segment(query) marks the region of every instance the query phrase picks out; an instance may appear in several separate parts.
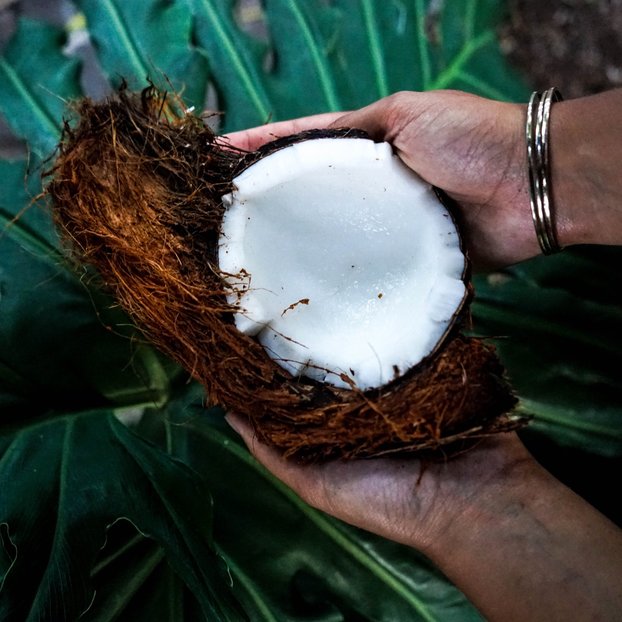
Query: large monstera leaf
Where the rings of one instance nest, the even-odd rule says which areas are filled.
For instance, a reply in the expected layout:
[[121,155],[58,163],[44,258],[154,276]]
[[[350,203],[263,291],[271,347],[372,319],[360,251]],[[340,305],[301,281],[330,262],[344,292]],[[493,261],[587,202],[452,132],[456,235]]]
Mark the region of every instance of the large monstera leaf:
[[[466,599],[416,552],[355,530],[309,508],[261,468],[227,430],[218,411],[204,411],[201,391],[176,367],[157,353],[97,285],[97,277],[87,268],[69,267],[45,210],[45,200],[34,201],[60,133],[67,104],[82,94],[80,61],[65,52],[66,32],[46,23],[23,20],[0,56],[0,114],[29,147],[23,161],[0,161],[0,620],[199,620],[480,620]],[[113,89],[123,80],[136,90],[151,82],[179,91],[187,103],[200,109],[208,94],[221,112],[225,131],[321,111],[358,107],[401,89],[460,88],[487,96],[518,101],[525,98],[526,88],[504,63],[494,35],[505,5],[501,0],[464,0],[452,2],[386,0],[265,0],[255,28],[249,27],[249,9],[232,0],[77,0],[101,70]],[[603,469],[622,455],[621,355],[619,345],[620,295],[611,285],[621,254],[615,250],[587,249],[533,262],[478,279],[474,331],[494,338],[522,399],[521,408],[534,416],[532,436],[601,460]]]

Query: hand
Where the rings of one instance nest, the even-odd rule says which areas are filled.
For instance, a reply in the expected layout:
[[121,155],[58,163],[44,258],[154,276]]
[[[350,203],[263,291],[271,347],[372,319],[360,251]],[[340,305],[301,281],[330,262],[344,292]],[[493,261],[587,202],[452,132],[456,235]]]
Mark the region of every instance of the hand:
[[508,434],[484,441],[474,450],[458,456],[451,460],[424,464],[412,458],[335,461],[313,465],[299,465],[280,456],[278,452],[257,440],[247,419],[230,412],[226,420],[241,436],[255,457],[270,471],[290,487],[308,504],[356,526],[399,542],[407,544],[434,556],[440,543],[449,539],[457,516],[467,516],[479,503],[479,499],[505,487],[511,490],[520,488],[523,480],[527,480],[526,471],[535,464],[514,433]]
[[402,160],[428,182],[441,188],[459,203],[463,224],[462,228],[469,254],[478,268],[486,268],[507,265],[538,254],[539,250],[532,223],[526,184],[526,159],[524,141],[524,106],[500,103],[459,92],[438,91],[426,93],[398,93],[360,110],[346,114],[333,113],[273,124],[229,135],[232,143],[245,149],[254,149],[273,138],[316,127],[352,127],[366,130],[374,139],[390,141]]
[[617,620],[622,609],[622,534],[617,527],[547,473],[531,457],[514,434],[506,434],[484,441],[471,451],[442,462],[423,464],[417,459],[374,459],[301,466],[279,456],[277,452],[259,442],[247,420],[230,413],[226,419],[240,434],[257,459],[311,505],[354,525],[418,549],[426,554],[466,595],[489,621],[543,622],[575,620]]
[[[247,421],[232,414],[228,419],[260,462],[313,506],[357,526],[414,547],[426,553],[490,620],[526,620],[617,619],[622,608],[622,534],[613,524],[550,475],[532,459],[514,434],[484,440],[474,450],[446,461],[424,466],[416,459],[383,459],[298,466],[257,441]],[[326,114],[278,123],[228,135],[233,145],[252,150],[271,139],[312,128],[349,127],[364,129],[376,140],[388,140],[404,162],[428,182],[444,190],[458,203],[462,230],[468,252],[478,268],[502,267],[539,254],[529,203],[524,131],[525,106],[501,103],[458,92],[440,91],[425,93],[398,93],[355,112]],[[589,98],[555,104],[551,118],[551,169],[558,238],[562,246],[578,243],[622,244],[622,176],[618,173],[622,152],[622,89]]]
[[[332,113],[277,123],[228,135],[233,144],[251,150],[274,138],[313,128],[331,127],[351,127],[366,130],[374,139],[389,141],[403,161],[428,182],[446,191],[458,204],[465,244],[477,269],[499,268],[540,254],[532,221],[529,199],[524,129],[526,106],[498,102],[455,91],[433,91],[423,93],[409,92],[397,93],[359,110],[345,114]],[[551,116],[551,175],[553,207],[558,239],[562,247],[577,244],[622,244],[622,177],[619,173],[619,163],[622,159],[622,88],[592,96],[555,104]]]

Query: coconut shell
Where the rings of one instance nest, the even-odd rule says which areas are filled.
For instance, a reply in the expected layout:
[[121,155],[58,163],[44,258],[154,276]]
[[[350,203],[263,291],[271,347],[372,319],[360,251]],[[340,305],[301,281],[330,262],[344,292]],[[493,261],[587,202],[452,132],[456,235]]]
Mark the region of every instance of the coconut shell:
[[[458,321],[432,356],[386,386],[365,392],[340,388],[291,375],[273,361],[258,342],[238,331],[233,320],[237,309],[226,302],[226,286],[217,264],[220,225],[224,211],[221,197],[233,190],[232,179],[263,154],[288,143],[287,139],[253,154],[235,149],[205,126],[202,119],[187,112],[178,98],[149,88],[138,95],[122,90],[101,104],[85,98],[75,106],[75,120],[66,124],[48,189],[57,226],[80,261],[94,265],[108,288],[154,344],[182,365],[205,386],[209,403],[244,413],[251,419],[259,439],[302,461],[361,457],[453,447],[462,441],[518,427],[520,420],[508,414],[516,402],[491,344],[460,334]],[[337,130],[331,136],[352,136],[352,130]]]

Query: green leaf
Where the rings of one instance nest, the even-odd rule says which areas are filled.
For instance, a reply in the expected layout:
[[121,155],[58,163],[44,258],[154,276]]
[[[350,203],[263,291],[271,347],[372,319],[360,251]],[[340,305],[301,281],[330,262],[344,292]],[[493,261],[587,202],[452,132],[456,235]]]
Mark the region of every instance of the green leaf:
[[206,619],[194,595],[166,562],[166,551],[152,539],[139,534],[129,521],[123,519],[116,522],[108,529],[106,543],[96,561],[91,577],[96,597],[84,618],[90,622],[104,622],[115,620],[178,622],[185,619],[199,621]]
[[[553,436],[558,442],[580,446],[598,454],[613,456],[622,454],[622,378],[619,373],[622,363],[622,343],[618,336],[622,318],[621,293],[609,285],[615,281],[622,254],[619,250],[604,252],[598,249],[592,253],[588,250],[566,252],[557,257],[542,258],[497,274],[479,278],[476,283],[476,301],[473,307],[476,333],[497,337],[496,344],[513,383],[522,399],[521,410],[536,417],[532,427]],[[604,255],[608,256],[609,262],[597,261]]]
[[[243,619],[229,589],[229,577],[211,544],[211,498],[201,481],[184,466],[132,434],[112,416],[103,412],[93,412],[64,421],[56,421],[25,429],[10,437],[1,437],[0,472],[3,494],[0,500],[0,522],[3,526],[3,549],[13,555],[12,564],[2,563],[0,618],[6,620],[76,619],[86,609],[102,611],[88,575],[97,575],[112,563],[109,557],[102,563],[100,549],[109,555],[106,541],[110,528],[122,519],[134,526],[130,533],[133,538],[139,533],[159,544],[166,554],[169,564],[195,596],[204,619]],[[145,582],[164,558],[151,545],[144,555],[131,555],[134,583]],[[37,501],[35,507],[24,501],[28,499]],[[116,611],[123,609],[117,601]]]
[[[226,130],[237,129],[275,120],[326,111],[363,106],[378,98],[399,90],[420,90],[461,87],[469,91],[501,99],[524,98],[527,90],[517,75],[509,70],[500,53],[495,28],[506,11],[502,0],[467,0],[451,3],[389,1],[378,3],[367,0],[336,0],[332,4],[317,0],[301,3],[284,0],[266,0],[264,6],[269,35],[267,42],[252,39],[234,17],[234,1],[186,0],[196,17],[198,44],[209,60],[212,76],[226,112]],[[272,67],[265,66],[267,57],[272,59]]]
[[274,108],[265,87],[262,66],[265,47],[241,31],[235,23],[233,16],[234,1],[230,0],[185,0],[188,8],[195,17],[197,42],[208,60],[212,77],[220,95],[219,108],[227,110],[226,122],[228,129],[246,127],[267,122],[273,116]]
[[339,83],[347,86],[347,93],[344,97],[349,108],[362,106],[391,93],[402,90],[423,90],[430,79],[432,69],[429,62],[429,42],[424,38],[419,38],[419,31],[424,32],[425,7],[421,2],[375,2],[367,0],[359,4],[356,0],[337,0],[335,5],[341,12],[339,27],[339,42],[335,46],[336,68],[341,73]]
[[17,135],[28,140],[30,148],[38,155],[46,157],[52,153],[58,142],[66,102],[80,94],[79,79],[79,63],[74,59],[67,58],[62,52],[65,36],[62,30],[37,22],[20,19],[17,30],[0,59],[0,113]]
[[[350,528],[310,508],[258,466],[223,425],[218,415],[200,410],[201,390],[184,384],[177,368],[157,354],[109,299],[98,290],[96,276],[86,270],[75,276],[63,259],[47,213],[38,206],[22,211],[41,189],[36,159],[28,176],[25,162],[0,162],[0,424],[0,619],[67,619],[88,608],[84,620],[232,620],[242,616],[230,594],[230,584],[252,620],[477,620],[481,618],[465,598],[416,552]],[[168,89],[167,78],[191,105],[202,106],[209,66],[228,130],[330,109],[359,107],[399,89],[458,88],[503,99],[524,100],[527,88],[505,64],[494,33],[507,5],[504,1],[358,0],[265,0],[263,7],[268,37],[252,35],[235,15],[235,0],[79,0],[102,69],[114,86],[122,75],[140,89],[147,75]],[[591,249],[533,262],[477,281],[475,331],[493,337],[540,437],[605,456],[620,456],[620,291],[615,288],[618,253]],[[0,111],[35,154],[48,155],[57,143],[66,101],[80,94],[78,62],[63,55],[64,31],[41,23],[23,20],[0,60]],[[132,434],[109,414],[112,407],[125,420],[139,420],[135,430],[160,443],[162,450]],[[33,417],[58,417],[32,426]],[[145,407],[169,403],[164,411]]]
[[[125,316],[101,292],[82,283],[69,268],[57,246],[58,241],[43,201],[28,207],[39,188],[39,174],[29,174],[23,162],[2,162],[0,172],[5,182],[0,191],[0,356],[0,426],[26,424],[30,417],[55,414],[107,404],[118,406],[133,406],[163,402],[170,389],[171,379],[178,373],[176,368],[144,342]],[[84,273],[86,280],[95,278]]]
[[345,107],[352,108],[370,103],[393,92],[409,88],[414,90],[418,83],[416,76],[420,71],[420,64],[417,60],[418,50],[414,24],[409,17],[410,8],[405,3],[364,1],[360,3],[353,0],[338,0],[333,4],[339,12],[339,18],[335,20],[338,28],[337,42],[333,42],[335,65],[335,70],[339,75],[338,84]]
[[139,2],[128,2],[120,0],[78,0],[77,5],[86,16],[89,33],[98,52],[98,58],[108,78],[116,86],[122,78],[127,80],[131,88],[138,90],[148,86],[147,78],[164,90],[174,90],[181,94],[186,104],[196,106],[201,110],[205,99],[207,80],[207,70],[205,60],[191,45],[191,16],[183,3],[164,0],[143,0]]
[[[272,34],[272,47],[275,68],[265,78],[273,94],[272,99],[275,106],[274,115],[279,118],[284,118],[289,115],[298,116],[324,110],[339,110],[343,108],[337,85],[339,76],[334,72],[331,45],[337,34],[333,16],[334,10],[321,0],[314,0],[301,3],[291,2],[287,0],[266,0],[265,5],[267,23]],[[303,79],[305,97],[300,97],[301,91],[292,85],[302,85]]]
[[[62,259],[62,255],[58,248],[59,242],[58,237],[47,213],[36,200],[41,191],[41,184],[40,175],[29,170],[28,162],[23,161],[0,161],[0,179],[4,180],[0,188],[0,240],[9,236],[21,246],[42,259],[56,265]],[[37,166],[34,161],[30,164],[35,170]]]

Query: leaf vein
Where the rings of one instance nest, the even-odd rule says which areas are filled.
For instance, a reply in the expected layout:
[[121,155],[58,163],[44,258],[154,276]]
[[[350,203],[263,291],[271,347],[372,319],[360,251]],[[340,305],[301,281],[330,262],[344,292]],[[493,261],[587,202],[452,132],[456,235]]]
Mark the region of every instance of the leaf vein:
[[25,101],[26,108],[31,111],[45,129],[44,131],[56,141],[60,135],[60,130],[55,120],[35,96],[27,87],[23,80],[18,77],[17,73],[11,65],[4,59],[0,57],[0,75],[4,74],[7,80],[17,92],[18,96]]
[[417,33],[417,39],[419,50],[422,74],[422,90],[429,90],[434,87],[431,86],[431,61],[427,45],[427,39],[425,27],[425,17],[426,13],[424,7],[423,0],[415,0],[415,10]]
[[139,48],[137,44],[132,38],[126,24],[122,18],[117,7],[112,0],[104,0],[104,8],[109,15],[112,23],[120,38],[124,48],[127,52],[131,63],[138,78],[147,78],[149,73],[147,65],[141,56]]
[[328,108],[332,111],[339,110],[340,106],[339,101],[333,81],[330,76],[329,70],[321,52],[305,18],[300,9],[298,4],[291,2],[286,5],[291,10],[311,53],[312,59],[318,73],[319,80],[327,102]]
[[439,74],[434,81],[431,87],[433,89],[440,89],[445,88],[458,77],[463,68],[466,64],[476,52],[486,45],[495,40],[495,32],[488,30],[465,43],[461,50],[456,56],[450,65]]
[[362,7],[364,23],[369,43],[376,84],[378,91],[378,96],[382,98],[389,94],[389,90],[387,76],[386,67],[382,53],[382,47],[380,39],[380,29],[376,23],[375,10],[374,5],[371,0],[363,0]]
[[239,458],[254,469],[266,479],[317,526],[321,531],[351,554],[353,558],[380,580],[389,586],[418,612],[428,622],[435,622],[436,619],[421,600],[405,585],[403,581],[376,559],[366,550],[341,531],[319,512],[309,506],[284,484],[277,480],[246,451],[238,445],[229,441],[222,433],[212,428],[209,432],[222,437],[221,443],[227,442],[227,447]]
[[209,0],[200,0],[208,19],[213,26],[218,37],[223,44],[226,52],[230,59],[232,64],[249,94],[250,98],[260,117],[266,120],[270,117],[270,109],[258,89],[238,52],[232,42],[219,16]]

